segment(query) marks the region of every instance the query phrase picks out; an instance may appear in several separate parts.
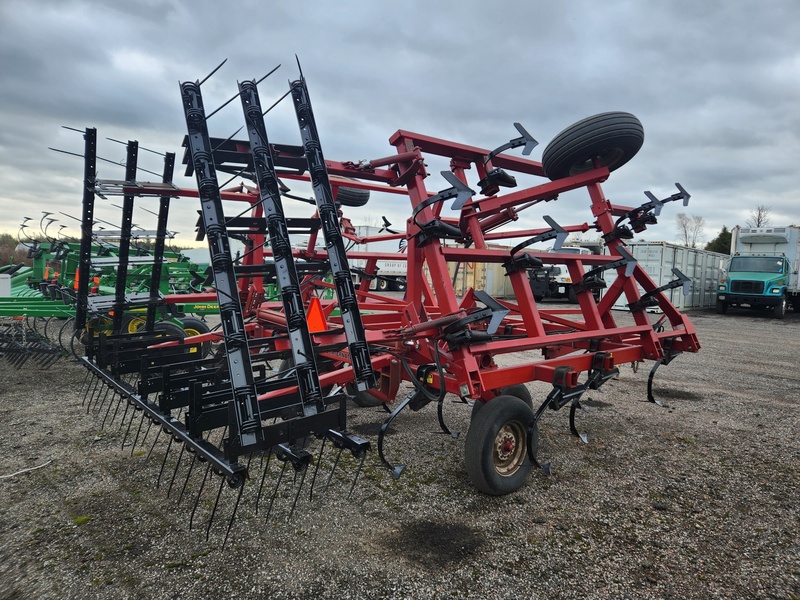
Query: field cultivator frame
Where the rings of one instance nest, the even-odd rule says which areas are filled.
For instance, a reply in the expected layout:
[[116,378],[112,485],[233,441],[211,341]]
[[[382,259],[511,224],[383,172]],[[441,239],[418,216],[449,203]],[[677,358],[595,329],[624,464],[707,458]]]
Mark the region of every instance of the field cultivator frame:
[[[403,409],[416,410],[435,402],[441,430],[450,434],[441,410],[447,393],[472,406],[472,423],[465,439],[465,465],[473,483],[486,494],[508,494],[524,484],[537,461],[538,423],[544,412],[570,406],[570,430],[579,436],[573,420],[583,394],[615,377],[621,364],[654,361],[647,394],[657,367],[700,347],[690,320],[678,311],[663,292],[674,287],[688,288],[688,279],[677,271],[675,280],[659,288],[625,249],[625,241],[654,223],[665,202],[690,199],[684,189],[662,201],[646,191],[648,201],[634,208],[609,202],[601,187],[612,171],[632,158],[644,139],[638,119],[626,113],[602,113],[569,127],[546,147],[542,163],[507,153],[520,146],[527,156],[537,143],[519,123],[519,135],[492,151],[399,129],[390,139],[395,154],[371,161],[341,162],[324,159],[305,81],[301,75],[289,88],[302,140],[300,147],[269,143],[256,80],[238,84],[248,139],[211,138],[199,82],[180,84],[188,134],[184,140],[186,175],[196,176],[197,190],[176,188],[166,170],[161,184],[135,181],[135,161],[124,181],[98,181],[93,170],[93,130],[86,130],[84,224],[91,223],[94,198],[113,190],[124,196],[123,232],[128,225],[135,197],[159,196],[164,210],[179,197],[199,198],[198,239],[208,240],[211,262],[207,292],[191,299],[219,303],[221,328],[192,338],[174,339],[171,331],[156,329],[151,311],[161,299],[125,297],[123,271],[113,306],[115,318],[138,302],[149,309],[146,327],[134,333],[102,333],[89,341],[83,363],[103,386],[86,383],[86,401],[100,415],[110,390],[131,413],[128,431],[138,413],[140,421],[132,447],[136,446],[145,419],[169,436],[161,472],[174,441],[182,446],[175,473],[185,453],[192,456],[183,489],[197,460],[207,465],[194,511],[210,470],[223,477],[208,524],[209,530],[224,482],[238,491],[228,526],[233,522],[245,482],[261,467],[256,510],[272,456],[284,465],[270,501],[270,510],[288,464],[302,477],[313,464],[315,481],[325,443],[355,456],[358,476],[371,443],[347,431],[347,398],[361,405],[383,405],[389,413],[376,440],[381,461],[398,478],[405,467],[390,463],[384,452],[384,434]],[[545,253],[528,247],[553,240],[557,251],[569,233],[592,230],[603,236],[609,255],[546,253],[547,263],[564,265],[575,284],[578,308],[547,308],[535,302],[528,270],[542,266]],[[370,240],[406,240],[404,253],[359,252],[360,239],[344,214],[346,207],[362,205],[369,190],[407,196],[411,215],[403,232],[388,232]],[[567,192],[582,189],[586,191],[592,221],[563,226],[544,214],[541,228],[510,230],[523,211],[543,207]],[[477,288],[457,297],[453,282],[460,263],[501,264],[514,290],[514,300],[498,299]],[[406,293],[402,299],[369,292],[370,279],[379,278],[378,261],[400,259],[407,263]],[[426,156],[450,161],[442,176],[451,187],[434,192],[427,190]],[[286,218],[282,197],[315,205],[309,218]],[[539,350],[540,359],[501,367],[496,356]],[[611,308],[624,295],[635,324],[619,327]],[[311,183],[313,200],[290,195],[283,181],[299,180]],[[553,386],[547,397],[535,405],[525,383],[539,380]],[[227,188],[217,180],[220,171],[251,181]],[[265,299],[264,285],[271,280],[279,283],[280,300]],[[245,242],[245,253],[234,260],[228,241],[231,237]],[[357,288],[348,261],[364,259]],[[601,273],[614,269],[618,276],[607,290]],[[290,237],[301,232],[308,238],[302,249],[292,245]],[[81,283],[78,304],[89,309],[86,285]],[[396,403],[403,381],[412,383],[411,391]],[[319,459],[308,450],[313,439],[321,440]],[[646,309],[655,305],[663,314],[656,322]],[[517,190],[517,176],[537,182]],[[211,357],[198,350],[211,345],[216,349]],[[499,242],[511,243],[511,249],[497,249]],[[112,413],[110,400],[103,421]]]

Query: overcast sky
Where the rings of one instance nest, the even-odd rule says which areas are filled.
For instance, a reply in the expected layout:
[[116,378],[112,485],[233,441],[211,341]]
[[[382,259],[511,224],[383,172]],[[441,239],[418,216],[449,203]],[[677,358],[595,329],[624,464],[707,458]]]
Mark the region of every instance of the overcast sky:
[[[489,3],[472,0],[381,2],[154,0],[0,0],[0,230],[15,234],[24,216],[37,220],[48,210],[76,236],[78,223],[59,213],[80,216],[82,160],[47,150],[51,147],[82,153],[82,135],[61,127],[97,127],[100,157],[123,161],[126,148],[105,138],[135,139],[145,148],[179,153],[185,127],[177,82],[203,78],[226,57],[229,62],[203,87],[206,107],[214,108],[236,93],[236,81],[261,77],[278,64],[283,66],[259,87],[265,106],[289,89],[286,81],[297,78],[296,53],[307,79],[326,158],[345,161],[383,157],[394,152],[387,139],[399,128],[493,149],[518,134],[512,124],[518,120],[541,144],[530,156],[538,161],[547,143],[561,130],[586,116],[607,111],[629,111],[643,122],[646,142],[638,155],[603,184],[608,198],[632,206],[645,202],[644,189],[665,198],[679,181],[693,196],[687,208],[671,204],[644,236],[647,240],[678,240],[675,216],[680,211],[705,217],[704,242],[714,238],[722,226],[743,225],[757,204],[770,206],[772,225],[800,224],[800,4],[797,0],[723,1],[697,0],[641,1],[625,0],[542,2],[523,0]],[[580,194],[525,213],[524,225],[541,226],[544,213],[565,224],[591,220],[587,199]],[[400,226],[411,213],[403,197],[373,197],[367,207],[347,211],[355,224],[375,222],[382,214]],[[286,101],[266,117],[271,143],[300,143],[291,106]],[[240,105],[235,101],[209,122],[212,136],[227,137],[243,123]],[[188,199],[174,205],[169,227],[191,239],[198,206]],[[100,178],[123,179],[124,167],[100,162]],[[160,173],[161,158],[141,151],[139,165]],[[118,210],[100,205],[96,216],[118,222]],[[143,227],[155,227],[155,218],[138,210],[134,220]],[[447,187],[431,178],[430,190]],[[179,186],[194,186],[194,180],[178,179]],[[138,204],[155,210],[154,198]],[[307,204],[290,210],[306,215]]]

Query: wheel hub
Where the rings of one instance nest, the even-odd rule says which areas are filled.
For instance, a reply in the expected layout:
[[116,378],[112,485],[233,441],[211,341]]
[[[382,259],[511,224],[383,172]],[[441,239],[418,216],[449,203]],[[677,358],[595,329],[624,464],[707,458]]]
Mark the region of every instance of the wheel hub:
[[510,421],[500,428],[495,438],[493,460],[495,468],[500,475],[509,476],[514,474],[524,462],[525,458],[525,431],[521,423],[514,421]]

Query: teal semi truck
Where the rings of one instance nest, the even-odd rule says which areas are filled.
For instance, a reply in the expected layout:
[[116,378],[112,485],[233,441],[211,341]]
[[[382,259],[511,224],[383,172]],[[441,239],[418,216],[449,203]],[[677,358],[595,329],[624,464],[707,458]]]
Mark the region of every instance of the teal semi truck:
[[796,313],[800,308],[800,291],[798,287],[798,271],[800,267],[800,227],[792,225],[783,227],[733,228],[731,242],[731,258],[725,273],[718,286],[716,305],[716,313],[725,314],[729,306],[745,306],[756,309],[761,308],[771,310],[776,318],[782,319],[790,305]]

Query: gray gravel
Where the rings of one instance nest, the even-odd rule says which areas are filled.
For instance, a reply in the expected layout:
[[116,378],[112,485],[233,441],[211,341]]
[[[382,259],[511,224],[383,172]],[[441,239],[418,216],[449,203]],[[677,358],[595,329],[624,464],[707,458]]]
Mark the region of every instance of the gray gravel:
[[[535,474],[521,491],[501,498],[483,496],[469,484],[462,464],[463,440],[439,434],[434,405],[400,416],[386,441],[390,459],[408,465],[402,477],[394,482],[372,453],[352,497],[346,497],[355,464],[349,459],[326,491],[321,491],[334,457],[326,453],[313,500],[304,495],[287,523],[294,489],[292,475],[285,476],[269,520],[265,522],[265,500],[254,514],[258,480],[247,486],[227,546],[219,550],[236,493],[226,488],[207,542],[204,530],[218,485],[217,477],[204,489],[191,532],[188,518],[203,475],[197,468],[178,503],[189,460],[182,460],[170,496],[166,495],[179,452],[170,452],[159,489],[155,483],[167,445],[163,435],[146,461],[155,432],[131,451],[132,433],[123,450],[119,414],[111,426],[100,427],[105,407],[95,416],[81,406],[82,368],[63,360],[49,370],[14,370],[0,359],[0,598],[252,598],[800,598],[798,398],[800,394],[800,315],[790,312],[783,322],[750,311],[733,311],[725,316],[695,310],[691,315],[703,348],[698,355],[683,355],[657,373],[655,390],[665,407],[644,402],[649,364],[636,372],[624,365],[620,377],[585,402],[591,412],[579,415],[579,429],[589,436],[588,446],[568,433],[568,410],[546,414],[540,428],[540,458],[552,461],[552,475]],[[385,414],[380,409],[352,409],[352,430],[373,439]],[[452,430],[467,432],[470,409],[462,404],[447,402],[445,418]],[[544,398],[549,386],[528,384],[536,400]],[[266,481],[263,494],[271,495],[277,477]]]

